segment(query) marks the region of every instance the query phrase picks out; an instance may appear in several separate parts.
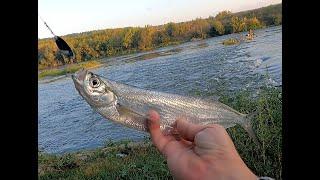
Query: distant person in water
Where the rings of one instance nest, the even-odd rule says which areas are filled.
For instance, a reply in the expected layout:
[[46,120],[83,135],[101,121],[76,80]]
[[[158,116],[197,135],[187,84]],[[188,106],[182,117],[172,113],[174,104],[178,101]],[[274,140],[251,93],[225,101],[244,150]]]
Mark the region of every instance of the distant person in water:
[[254,33],[252,29],[250,29],[247,35],[246,34],[247,40],[252,40],[253,39],[255,34]]
[[163,155],[165,155],[169,169],[175,179],[199,179],[204,180],[223,179],[225,180],[230,179],[237,180],[235,179],[244,180],[256,180],[260,179],[269,180],[273,178],[265,177],[258,177],[249,169],[241,158],[226,130],[221,126],[217,124],[209,125],[198,125],[187,122],[183,118],[177,120],[173,126],[179,136],[179,140],[173,135],[163,135],[160,129],[160,115],[155,111],[149,111],[148,127],[153,143]]

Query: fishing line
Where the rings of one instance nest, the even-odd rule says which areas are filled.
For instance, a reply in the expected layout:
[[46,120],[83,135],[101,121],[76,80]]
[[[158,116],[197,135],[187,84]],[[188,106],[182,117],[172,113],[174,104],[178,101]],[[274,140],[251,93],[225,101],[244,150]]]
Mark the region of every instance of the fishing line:
[[48,25],[42,18],[39,14],[39,16],[40,18],[48,29],[51,33],[52,35],[56,37],[56,36],[53,32],[52,30]]
[[73,52],[69,45],[60,37],[56,35],[55,34],[45,21],[44,21],[40,15],[39,16],[40,18],[51,33],[54,37],[54,39],[56,43],[56,44],[62,53],[66,55],[69,58],[74,59],[75,57]]

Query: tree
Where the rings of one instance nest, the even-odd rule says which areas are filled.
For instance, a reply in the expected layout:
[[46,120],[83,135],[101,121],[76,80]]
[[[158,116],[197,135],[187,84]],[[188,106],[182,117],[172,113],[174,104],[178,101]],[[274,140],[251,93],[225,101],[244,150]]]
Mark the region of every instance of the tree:
[[211,24],[212,28],[211,26],[210,33],[210,35],[214,37],[215,36],[222,35],[226,32],[225,31],[223,24],[218,20],[213,20]]
[[274,25],[278,25],[282,24],[282,15],[280,14],[276,14],[278,15],[274,15],[273,22]]
[[231,19],[231,23],[233,30],[234,34],[235,33],[243,31],[246,31],[247,29],[246,25],[245,21],[246,23],[246,18],[242,19],[236,16],[233,16]]
[[63,64],[64,64],[68,63],[68,59],[63,57],[63,53],[62,55],[61,51],[57,50],[54,54],[54,59],[58,61]]
[[233,28],[231,22],[228,23],[224,25],[225,33],[225,34],[229,34],[233,33]]
[[141,28],[137,28],[134,32],[132,39],[132,48],[138,49],[139,45],[141,30]]
[[222,11],[218,13],[215,17],[216,20],[222,20],[227,18],[231,18],[232,14],[232,12],[230,11]]
[[168,35],[166,30],[163,30],[159,29],[156,33],[155,31],[153,38],[154,38],[153,40],[153,44],[157,45],[155,46],[163,45],[167,45],[170,41],[170,36]]
[[259,20],[255,17],[251,18],[246,19],[245,24],[246,22],[247,29],[257,29],[262,27],[262,25]]
[[152,36],[155,31],[155,29],[151,26],[147,26],[141,30],[139,38],[138,45],[139,50],[146,50],[151,49],[153,45],[152,42],[152,38],[153,40]]
[[128,49],[132,47],[132,45],[134,33],[133,29],[129,28],[125,33],[125,35],[124,35],[122,43],[124,48]]
[[198,18],[199,19],[197,19],[193,21],[192,20],[191,28],[189,33],[191,34],[191,38],[206,38],[210,31],[211,26],[210,25],[206,20]]
[[170,38],[173,38],[177,36],[177,26],[176,24],[171,22],[172,23],[168,23],[165,27],[165,30],[167,34]]

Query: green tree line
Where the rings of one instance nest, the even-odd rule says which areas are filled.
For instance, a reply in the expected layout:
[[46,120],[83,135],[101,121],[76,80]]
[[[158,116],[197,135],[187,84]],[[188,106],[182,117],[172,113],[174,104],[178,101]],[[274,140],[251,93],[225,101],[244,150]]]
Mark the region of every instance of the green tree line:
[[176,23],[169,23],[157,26],[133,27],[100,30],[68,35],[62,37],[71,47],[75,54],[75,60],[71,61],[61,54],[52,38],[40,39],[38,42],[38,61],[39,69],[54,67],[66,64],[81,62],[95,59],[144,51],[173,44],[189,41],[196,39],[202,39],[210,37],[220,36],[226,34],[234,33],[256,29],[274,25],[281,25],[282,21],[282,4],[277,4],[253,10],[234,13],[227,11],[219,12],[215,17],[211,16],[205,19],[199,18],[191,21]]

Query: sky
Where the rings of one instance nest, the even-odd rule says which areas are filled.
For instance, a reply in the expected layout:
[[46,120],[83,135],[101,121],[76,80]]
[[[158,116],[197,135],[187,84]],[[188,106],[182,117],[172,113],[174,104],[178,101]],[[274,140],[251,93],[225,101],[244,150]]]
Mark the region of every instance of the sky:
[[267,6],[271,4],[277,4],[282,2],[282,0],[38,0],[38,38],[43,38],[52,37],[51,33],[45,26],[40,17],[46,21],[56,35],[60,36],[68,34],[103,29],[133,26],[158,25],[170,22],[179,22],[186,21],[198,18],[206,18],[210,16],[214,16],[219,12],[225,10],[229,10],[232,12],[237,12]]

